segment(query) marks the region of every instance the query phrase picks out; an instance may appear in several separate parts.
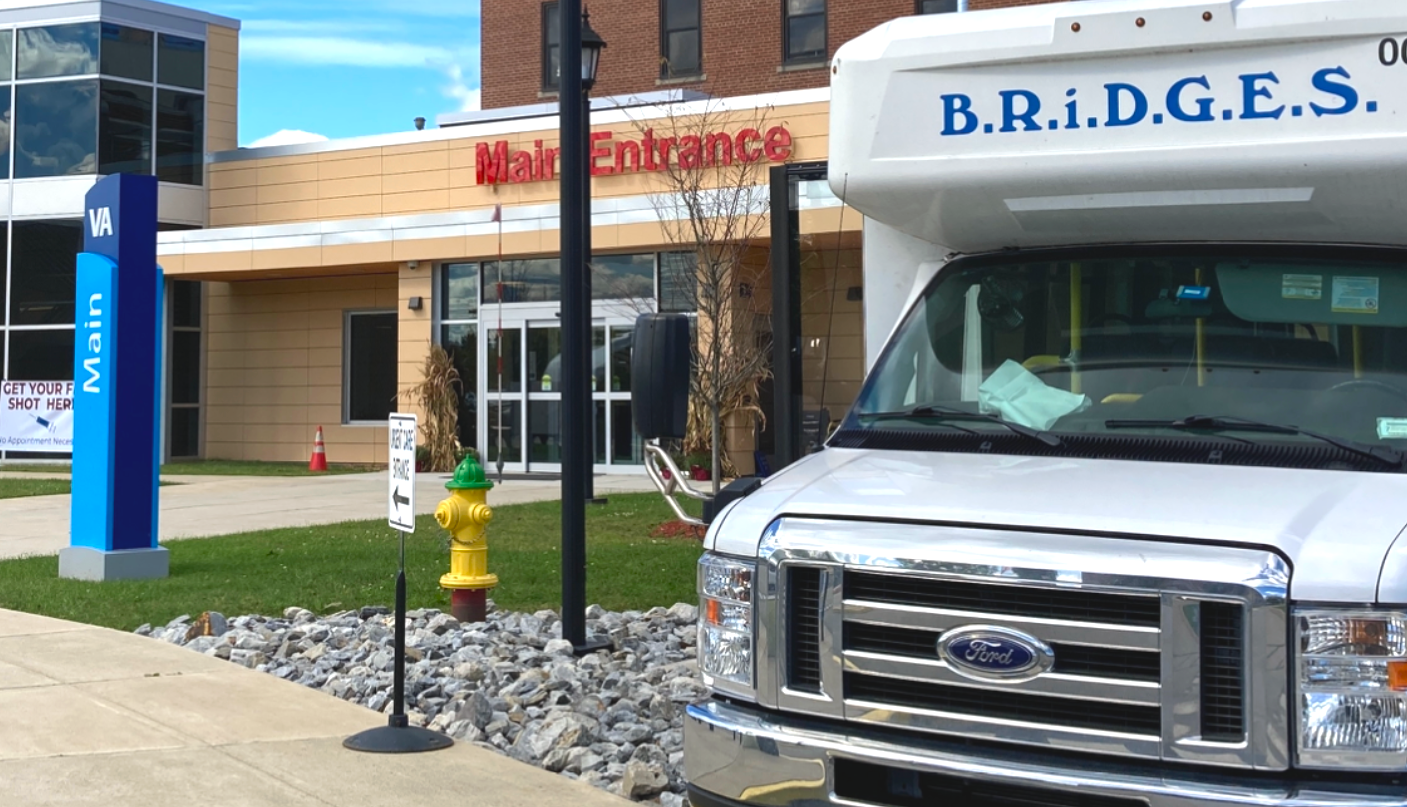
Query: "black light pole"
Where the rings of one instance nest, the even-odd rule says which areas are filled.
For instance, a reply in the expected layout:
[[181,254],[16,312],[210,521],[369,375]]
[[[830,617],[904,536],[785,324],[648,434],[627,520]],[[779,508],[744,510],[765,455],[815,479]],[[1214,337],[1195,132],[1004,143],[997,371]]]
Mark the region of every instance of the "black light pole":
[[585,525],[587,456],[583,455],[587,408],[591,399],[588,379],[582,374],[588,359],[580,352],[589,349],[579,337],[589,323],[589,301],[585,295],[584,186],[588,170],[583,136],[583,83],[588,69],[594,74],[600,47],[588,50],[583,43],[581,0],[559,0],[561,69],[559,90],[561,163],[560,208],[562,303],[562,465],[562,603],[563,637],[572,643],[577,653],[590,652],[585,629],[586,592],[585,587],[586,557]]
[[[589,12],[584,10],[582,17],[583,77],[582,95],[584,112],[582,132],[584,153],[587,166],[583,182],[583,248],[587,270],[584,276],[584,296],[588,313],[585,318],[583,336],[586,346],[583,351],[585,360],[584,366],[588,384],[587,425],[584,431],[586,467],[585,497],[589,504],[604,504],[605,500],[596,498],[594,492],[594,459],[596,440],[602,437],[596,433],[594,390],[590,389],[594,374],[594,326],[591,314],[593,300],[591,268],[592,255],[591,124],[590,94],[595,82],[600,52],[607,44],[589,25]],[[610,351],[607,345],[605,366],[609,367]]]

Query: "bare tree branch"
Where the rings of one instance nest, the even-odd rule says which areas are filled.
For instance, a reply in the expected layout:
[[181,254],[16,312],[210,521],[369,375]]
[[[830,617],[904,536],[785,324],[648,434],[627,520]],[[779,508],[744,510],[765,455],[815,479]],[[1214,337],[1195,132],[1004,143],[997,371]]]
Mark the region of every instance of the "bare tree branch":
[[724,422],[740,416],[744,425],[753,425],[764,416],[756,401],[758,385],[770,375],[770,324],[770,312],[761,307],[756,292],[766,276],[768,263],[762,238],[767,234],[769,199],[766,161],[732,138],[729,132],[766,132],[770,106],[742,114],[723,109],[718,102],[709,101],[702,110],[681,111],[677,105],[668,106],[663,117],[633,120],[645,144],[658,152],[649,160],[657,165],[666,190],[649,197],[667,240],[693,259],[668,268],[679,273],[672,279],[674,292],[697,317],[692,343],[695,370],[692,376],[689,426],[684,447],[685,454],[711,452],[715,493],[722,475],[736,472],[726,455]]

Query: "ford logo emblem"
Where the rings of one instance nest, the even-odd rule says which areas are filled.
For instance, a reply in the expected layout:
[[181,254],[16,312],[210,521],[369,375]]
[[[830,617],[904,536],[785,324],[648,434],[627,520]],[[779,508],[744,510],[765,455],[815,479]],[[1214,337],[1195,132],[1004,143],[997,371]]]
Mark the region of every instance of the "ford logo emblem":
[[1054,651],[1041,640],[1019,631],[1003,627],[978,625],[955,628],[942,634],[938,644],[938,655],[954,673],[977,680],[1016,682],[1031,680],[1049,670],[1054,662]]

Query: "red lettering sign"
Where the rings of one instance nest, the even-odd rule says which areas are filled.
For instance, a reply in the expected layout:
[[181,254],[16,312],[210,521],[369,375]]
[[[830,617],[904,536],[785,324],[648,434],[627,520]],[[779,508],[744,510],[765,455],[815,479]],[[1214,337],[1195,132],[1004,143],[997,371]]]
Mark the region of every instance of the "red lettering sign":
[[[769,128],[765,134],[754,128],[744,128],[733,134],[723,131],[672,137],[657,137],[652,129],[647,129],[639,139],[616,139],[613,132],[595,132],[591,134],[588,158],[592,177],[664,171],[671,167],[692,170],[717,166],[730,166],[735,161],[746,164],[763,161],[784,162],[791,158],[794,144],[790,130],[780,125]],[[513,184],[555,179],[560,149],[544,147],[541,140],[534,141],[532,150],[511,151],[507,139],[491,143],[476,143],[476,182],[481,185]]]
[[476,146],[476,180],[478,184],[498,184],[509,181],[507,164],[508,160],[508,140],[495,142],[491,152],[489,144],[481,143]]

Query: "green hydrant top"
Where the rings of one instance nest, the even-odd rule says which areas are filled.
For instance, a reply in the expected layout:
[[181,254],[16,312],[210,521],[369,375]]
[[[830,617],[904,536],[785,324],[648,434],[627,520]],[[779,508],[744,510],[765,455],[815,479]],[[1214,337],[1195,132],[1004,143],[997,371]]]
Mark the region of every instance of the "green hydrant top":
[[472,453],[464,458],[457,468],[452,479],[444,486],[450,490],[488,490],[495,486],[487,479],[485,471]]

